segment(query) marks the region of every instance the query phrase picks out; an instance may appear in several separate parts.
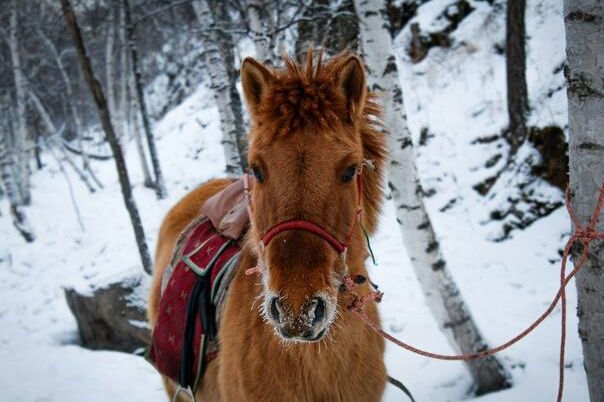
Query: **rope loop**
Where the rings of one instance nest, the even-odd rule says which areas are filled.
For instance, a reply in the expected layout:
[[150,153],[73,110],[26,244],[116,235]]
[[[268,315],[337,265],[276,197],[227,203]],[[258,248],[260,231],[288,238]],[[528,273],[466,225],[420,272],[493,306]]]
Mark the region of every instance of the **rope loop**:
[[[368,317],[365,310],[365,304],[370,298],[379,303],[380,297],[366,295],[360,296],[354,292],[355,282],[350,277],[344,278],[342,282],[346,289],[355,296],[348,309],[354,313],[374,331],[393,343],[402,348],[419,355],[435,359],[451,361],[467,361],[489,357],[510,347],[525,337],[543,322],[551,313],[561,300],[561,334],[559,364],[559,381],[557,402],[562,402],[564,383],[564,364],[566,333],[566,295],[565,288],[587,260],[589,244],[596,239],[604,239],[604,232],[597,232],[596,228],[604,202],[604,182],[600,187],[598,199],[592,215],[588,223],[585,227],[581,225],[570,203],[570,191],[568,186],[565,193],[566,206],[573,224],[574,230],[565,246],[561,261],[560,286],[553,300],[543,314],[517,336],[498,346],[481,352],[453,355],[447,355],[430,352],[416,347],[396,338],[385,331]],[[581,254],[572,271],[566,276],[566,266],[572,247],[577,242],[583,243],[583,248]]]

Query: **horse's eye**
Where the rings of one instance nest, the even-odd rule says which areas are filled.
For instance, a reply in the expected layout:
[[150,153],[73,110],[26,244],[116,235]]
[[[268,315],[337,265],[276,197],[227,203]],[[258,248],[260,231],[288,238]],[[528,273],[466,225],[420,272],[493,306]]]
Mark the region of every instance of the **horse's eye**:
[[353,166],[348,167],[344,173],[342,174],[341,179],[344,182],[350,182],[355,176],[357,171],[357,167],[355,165],[351,165]]
[[264,182],[264,177],[261,171],[256,167],[251,167],[251,171],[256,180],[261,183]]

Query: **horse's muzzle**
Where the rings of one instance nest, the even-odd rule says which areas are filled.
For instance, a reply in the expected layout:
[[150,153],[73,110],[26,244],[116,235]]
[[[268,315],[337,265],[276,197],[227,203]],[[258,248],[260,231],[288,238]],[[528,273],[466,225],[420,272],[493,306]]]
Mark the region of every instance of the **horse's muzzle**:
[[268,303],[267,314],[275,327],[276,330],[283,339],[307,342],[319,341],[325,335],[328,324],[328,305],[325,299],[321,296],[317,296],[313,298],[302,307],[302,311],[296,315],[291,314],[291,309],[283,299],[276,296],[273,296]]

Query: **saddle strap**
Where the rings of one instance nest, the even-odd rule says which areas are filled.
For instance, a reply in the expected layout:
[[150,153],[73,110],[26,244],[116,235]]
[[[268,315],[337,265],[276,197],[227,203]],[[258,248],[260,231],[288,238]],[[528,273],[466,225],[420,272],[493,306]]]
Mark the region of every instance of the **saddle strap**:
[[230,238],[220,249],[208,264],[204,271],[204,275],[198,275],[198,278],[189,296],[186,309],[185,325],[183,346],[181,351],[178,380],[180,386],[185,389],[194,387],[197,378],[201,378],[206,366],[202,363],[206,350],[207,342],[202,342],[203,346],[199,353],[200,367],[202,371],[196,375],[193,371],[194,349],[194,338],[196,321],[199,316],[204,331],[203,336],[210,340],[216,339],[217,331],[215,319],[215,314],[211,298],[211,272],[220,256],[235,242]]

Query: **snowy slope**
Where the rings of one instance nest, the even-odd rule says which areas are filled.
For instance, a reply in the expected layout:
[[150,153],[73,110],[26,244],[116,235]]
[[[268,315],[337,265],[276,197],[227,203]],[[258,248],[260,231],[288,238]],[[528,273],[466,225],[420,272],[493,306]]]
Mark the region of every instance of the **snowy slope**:
[[[409,120],[417,143],[423,126],[435,136],[418,149],[420,172],[426,188],[436,190],[427,202],[451,270],[488,341],[495,346],[518,333],[543,311],[557,290],[559,250],[568,236],[568,219],[561,209],[499,244],[488,240],[495,229],[487,221],[489,203],[475,193],[472,186],[490,174],[483,166],[502,143],[471,145],[474,139],[499,132],[505,125],[504,59],[493,52],[493,43],[504,41],[503,15],[490,19],[486,2],[472,2],[476,9],[455,31],[455,45],[450,49],[432,49],[426,60],[412,66],[403,53],[410,33],[403,30],[397,41]],[[75,177],[71,178],[85,230],[80,230],[64,179],[53,159],[46,159],[47,168],[33,176],[34,205],[27,210],[39,240],[28,246],[14,232],[5,203],[1,204],[0,233],[0,402],[138,401],[153,402],[165,401],[159,377],[141,357],[111,352],[93,352],[77,347],[77,328],[63,297],[63,287],[76,285],[80,290],[116,277],[142,276],[135,245],[111,161],[94,165],[107,188],[91,196]],[[169,199],[158,202],[151,191],[144,188],[133,143],[128,146],[127,160],[149,242],[153,246],[162,216],[178,198],[200,182],[221,175],[223,163],[217,112],[206,90],[202,87],[155,125],[160,155],[170,193]],[[371,269],[372,278],[386,292],[381,308],[384,329],[418,346],[444,353],[452,352],[431,318],[403,249],[391,204],[386,204],[378,234],[372,239],[379,265]],[[534,123],[566,125],[565,90],[546,96],[549,90],[564,83],[560,73],[551,73],[563,59],[563,30],[560,5],[550,1],[528,1],[528,76]],[[513,389],[476,399],[487,402],[519,401],[546,402],[555,400],[560,315],[559,310],[526,340],[500,355],[513,376]],[[385,357],[391,375],[403,381],[420,401],[468,401],[469,376],[461,363],[432,361],[389,346]],[[574,311],[576,300],[574,287],[569,290],[569,336],[566,363],[566,401],[588,401]],[[426,28],[450,1],[434,0],[420,9],[418,21]],[[399,391],[389,386],[384,401],[406,400]],[[559,198],[558,192],[543,183],[539,190]]]

